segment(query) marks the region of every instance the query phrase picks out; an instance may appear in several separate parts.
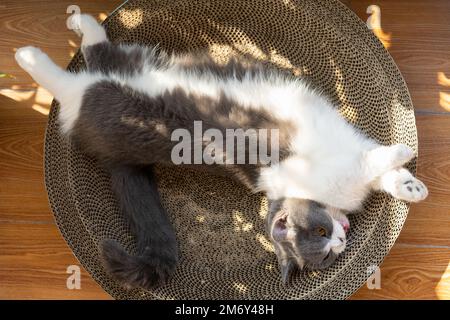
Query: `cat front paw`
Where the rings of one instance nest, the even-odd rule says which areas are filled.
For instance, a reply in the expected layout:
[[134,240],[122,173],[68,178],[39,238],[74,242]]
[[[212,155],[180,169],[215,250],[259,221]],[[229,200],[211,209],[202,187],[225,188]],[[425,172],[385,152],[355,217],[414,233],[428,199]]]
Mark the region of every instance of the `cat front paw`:
[[397,174],[395,180],[393,189],[389,192],[396,198],[410,202],[418,202],[424,200],[428,196],[428,192],[427,188],[423,182],[416,178],[412,176],[408,170],[404,169],[400,169]]

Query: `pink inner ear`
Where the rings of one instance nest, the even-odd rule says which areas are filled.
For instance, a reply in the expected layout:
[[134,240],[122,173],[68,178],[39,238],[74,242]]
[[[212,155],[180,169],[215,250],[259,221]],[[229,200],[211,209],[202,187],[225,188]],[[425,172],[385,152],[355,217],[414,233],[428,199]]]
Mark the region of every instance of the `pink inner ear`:
[[282,241],[286,239],[287,237],[287,231],[286,223],[285,219],[277,219],[273,225],[272,232],[272,236],[274,240],[278,241]]

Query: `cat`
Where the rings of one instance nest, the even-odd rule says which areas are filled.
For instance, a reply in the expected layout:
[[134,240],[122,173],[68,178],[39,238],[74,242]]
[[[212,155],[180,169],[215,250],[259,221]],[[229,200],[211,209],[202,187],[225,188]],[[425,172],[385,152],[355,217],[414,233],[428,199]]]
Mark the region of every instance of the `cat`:
[[429,195],[426,186],[403,167],[416,155],[411,148],[402,144],[384,146],[369,138],[352,126],[338,113],[337,108],[302,79],[260,63],[234,59],[224,65],[216,63],[204,53],[168,54],[157,48],[137,45],[114,44],[109,41],[104,28],[90,15],[76,15],[70,22],[82,37],[81,49],[88,69],[73,74],[55,65],[46,54],[34,47],[24,47],[17,50],[15,57],[18,63],[37,83],[51,92],[60,103],[58,115],[61,131],[86,153],[97,158],[111,175],[112,187],[136,237],[138,256],[131,256],[115,241],[106,239],[99,244],[106,270],[127,288],[141,287],[149,289],[166,283],[175,270],[180,257],[175,233],[162,206],[148,166],[155,163],[172,164],[171,152],[177,143],[169,135],[175,130],[182,127],[192,133],[194,121],[202,121],[204,129],[273,128],[279,129],[279,162],[270,164],[212,165],[192,166],[236,179],[254,192],[264,192],[268,199],[267,232],[275,248],[283,281],[287,283],[294,268],[322,269],[331,265],[346,248],[346,234],[350,226],[346,214],[358,210],[371,191],[383,191],[398,199],[417,203]]

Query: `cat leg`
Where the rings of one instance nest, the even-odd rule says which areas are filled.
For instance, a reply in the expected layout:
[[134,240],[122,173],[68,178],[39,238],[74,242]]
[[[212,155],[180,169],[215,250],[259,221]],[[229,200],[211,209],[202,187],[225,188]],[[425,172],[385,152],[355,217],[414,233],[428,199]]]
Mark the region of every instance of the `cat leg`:
[[87,73],[81,73],[75,74],[62,69],[58,66],[44,53],[40,49],[30,46],[18,49],[15,55],[16,62],[41,86],[49,91],[60,103],[60,111],[58,115],[62,130],[65,134],[70,130],[78,117],[81,106],[83,96],[86,89],[101,78],[100,76]]
[[75,31],[82,36],[82,40],[81,51],[84,57],[88,70],[92,72],[100,72],[106,74],[112,73],[131,76],[142,71],[147,62],[150,61],[155,63],[160,60],[156,59],[157,54],[154,48],[136,45],[115,44],[108,41],[105,29],[92,16],[83,14],[77,16],[75,15],[71,18],[71,22]]
[[426,185],[418,179],[413,176],[407,169],[403,168],[391,170],[382,175],[374,181],[372,185],[373,189],[387,192],[395,198],[406,201],[411,202],[418,202],[424,200],[428,195],[428,191]]
[[60,96],[60,94],[64,89],[65,86],[70,84],[74,77],[74,75],[62,69],[58,66],[44,53],[40,49],[30,46],[24,47],[17,50],[15,54],[15,58],[20,67],[26,71],[37,83],[52,93],[56,97]]
[[366,153],[363,158],[363,165],[365,169],[366,178],[371,182],[379,177],[385,173],[389,171],[402,166],[406,163],[410,161],[415,155],[414,151],[408,146],[403,144],[398,144],[390,146],[380,146],[373,149],[367,152]]

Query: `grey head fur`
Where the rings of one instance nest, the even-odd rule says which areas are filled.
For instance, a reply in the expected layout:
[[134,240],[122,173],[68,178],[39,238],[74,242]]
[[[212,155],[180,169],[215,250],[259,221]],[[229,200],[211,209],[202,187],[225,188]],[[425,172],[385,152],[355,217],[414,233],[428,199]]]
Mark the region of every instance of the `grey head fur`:
[[[331,213],[326,207],[315,201],[287,198],[289,199],[271,200],[270,202],[267,223],[267,231],[274,245],[283,282],[287,283],[292,273],[296,268],[321,269],[329,267],[338,257],[339,253],[345,246],[345,233],[341,233],[337,232],[336,228],[340,228],[334,217],[336,213]],[[337,241],[341,241],[342,243],[340,250],[333,250],[331,244]],[[337,234],[339,239],[333,239]]]

